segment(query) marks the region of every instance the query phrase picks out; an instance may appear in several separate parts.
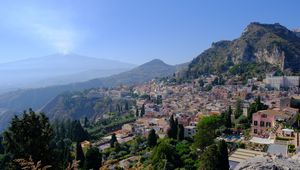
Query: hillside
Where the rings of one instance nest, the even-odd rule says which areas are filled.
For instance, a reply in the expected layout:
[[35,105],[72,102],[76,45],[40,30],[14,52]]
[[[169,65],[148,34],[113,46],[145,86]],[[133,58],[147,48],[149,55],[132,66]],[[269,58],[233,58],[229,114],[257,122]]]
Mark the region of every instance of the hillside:
[[296,73],[300,72],[300,39],[295,32],[291,31],[279,24],[261,24],[256,22],[248,25],[240,37],[232,41],[220,41],[212,44],[211,48],[206,50],[194,59],[190,64],[188,70],[188,75],[191,77],[197,77],[202,74],[207,73],[222,73],[228,71],[232,66],[240,64],[251,63],[256,63],[258,67],[262,67],[266,71],[278,70]]
[[42,88],[20,90],[0,95],[0,108],[5,108],[10,110],[21,111],[25,109],[30,107],[34,109],[38,109],[42,107],[59,94],[66,91],[75,91],[92,88],[99,87],[110,87],[122,84],[127,85],[132,85],[142,83],[150,80],[156,77],[162,77],[166,76],[171,75],[175,72],[177,67],[175,66],[168,65],[161,61],[156,59],[144,64],[129,71],[103,78],[95,79],[86,82],[74,83],[66,85],[54,86]]

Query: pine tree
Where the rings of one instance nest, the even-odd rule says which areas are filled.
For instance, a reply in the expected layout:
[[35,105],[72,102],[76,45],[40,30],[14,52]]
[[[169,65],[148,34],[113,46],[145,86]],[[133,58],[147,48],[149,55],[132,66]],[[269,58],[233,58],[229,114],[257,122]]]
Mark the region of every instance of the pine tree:
[[220,154],[219,163],[220,164],[219,167],[220,170],[227,170],[231,167],[229,165],[228,154],[228,150],[226,142],[223,140],[221,140],[218,144],[218,149]]
[[83,167],[85,160],[84,154],[82,149],[81,144],[80,142],[77,142],[76,147],[76,160],[79,160],[80,161],[79,164],[80,167]]
[[111,137],[110,144],[110,145],[112,148],[116,145],[114,144],[118,142],[116,136],[116,135],[114,132]]
[[216,144],[211,144],[213,145],[208,146],[201,155],[200,158],[200,163],[199,170],[219,170],[220,164],[220,158],[218,148]]
[[27,159],[31,156],[34,161],[41,161],[43,165],[54,165],[55,163],[53,159],[53,151],[50,145],[50,141],[54,139],[54,131],[47,117],[43,113],[37,114],[30,108],[28,113],[25,110],[22,118],[15,116],[12,120],[9,128],[4,133],[4,138],[6,145],[6,149],[7,153],[11,155],[12,159],[16,159],[21,158]]
[[86,154],[86,158],[85,165],[86,169],[100,170],[98,169],[101,167],[102,163],[102,155],[99,150],[98,148],[94,147],[93,147],[89,149],[88,150]]
[[148,136],[148,145],[149,147],[153,147],[157,145],[157,138],[158,138],[154,129],[151,129]]
[[177,139],[179,140],[183,140],[184,138],[184,126],[181,124],[178,125],[178,130]]

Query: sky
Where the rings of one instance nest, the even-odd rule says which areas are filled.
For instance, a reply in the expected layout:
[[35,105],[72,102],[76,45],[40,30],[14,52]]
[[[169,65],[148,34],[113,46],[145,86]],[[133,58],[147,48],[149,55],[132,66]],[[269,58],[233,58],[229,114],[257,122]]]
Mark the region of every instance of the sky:
[[231,40],[238,37],[250,22],[273,23],[279,23],[290,29],[300,28],[299,0],[181,0],[65,0],[51,0],[47,1],[35,0],[0,0],[0,63],[50,55],[54,53],[74,53],[87,56],[117,60],[135,64],[141,64],[153,59],[158,58],[169,64],[177,64],[190,61],[206,49],[210,47],[212,43],[221,40]]

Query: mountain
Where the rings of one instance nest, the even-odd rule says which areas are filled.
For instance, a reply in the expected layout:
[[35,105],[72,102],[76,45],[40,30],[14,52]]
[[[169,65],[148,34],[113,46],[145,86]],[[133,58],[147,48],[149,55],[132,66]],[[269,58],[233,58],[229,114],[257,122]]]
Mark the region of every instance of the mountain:
[[[156,59],[151,61],[137,67],[129,71],[128,71],[108,77],[95,79],[88,81],[64,85],[60,85],[41,88],[25,89],[11,92],[0,95],[0,108],[16,112],[19,112],[29,108],[36,110],[40,109],[52,100],[58,95],[64,92],[71,91],[76,91],[93,88],[102,87],[111,87],[123,84],[124,85],[131,85],[143,83],[154,79],[152,78],[169,76],[176,72],[177,69],[180,69],[186,65],[182,65],[172,66],[167,64],[160,60]],[[11,117],[11,114],[6,114],[6,117]],[[13,112],[5,112],[7,113],[11,113]]]
[[53,85],[65,84],[74,82],[85,81],[89,79],[103,77],[108,76],[122,72],[130,69],[134,67],[134,65],[113,60],[101,59],[83,56],[75,54],[55,54],[51,55],[37,58],[32,58],[13,62],[5,63],[0,64],[0,77],[2,78],[0,86],[0,92],[5,90],[9,90],[23,88],[30,88],[43,87]]
[[300,37],[300,28],[296,29],[293,30],[295,34],[299,37]]
[[282,71],[286,71],[294,73],[300,72],[300,39],[296,34],[296,33],[277,23],[273,24],[263,24],[255,22],[250,24],[249,24],[240,37],[232,41],[220,41],[212,44],[211,48],[206,50],[198,56],[189,64],[188,73],[189,77],[197,77],[205,73],[222,73],[228,71],[232,66],[240,64],[251,63],[255,63],[267,69],[266,71],[276,68]]

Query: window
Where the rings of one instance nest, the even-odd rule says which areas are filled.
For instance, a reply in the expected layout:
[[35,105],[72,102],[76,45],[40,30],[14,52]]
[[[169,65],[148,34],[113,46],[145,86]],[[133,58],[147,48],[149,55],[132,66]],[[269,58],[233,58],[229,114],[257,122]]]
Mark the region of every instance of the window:
[[260,126],[263,127],[264,127],[264,121],[260,121]]
[[254,121],[254,126],[257,126],[258,122],[257,124],[257,121]]
[[264,113],[260,116],[263,118],[267,118],[267,114]]
[[271,122],[266,122],[266,127],[271,127]]
[[257,129],[254,129],[254,133],[257,134]]

